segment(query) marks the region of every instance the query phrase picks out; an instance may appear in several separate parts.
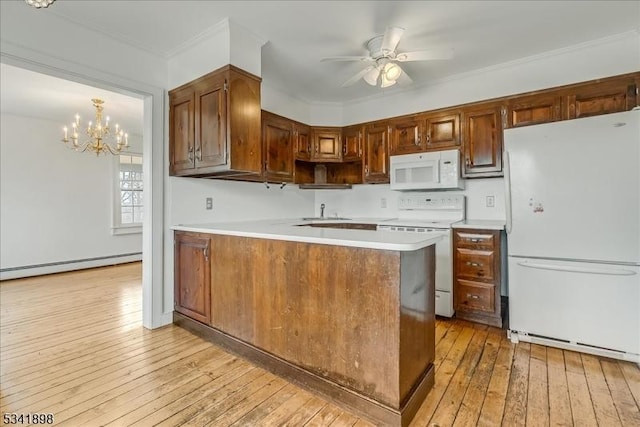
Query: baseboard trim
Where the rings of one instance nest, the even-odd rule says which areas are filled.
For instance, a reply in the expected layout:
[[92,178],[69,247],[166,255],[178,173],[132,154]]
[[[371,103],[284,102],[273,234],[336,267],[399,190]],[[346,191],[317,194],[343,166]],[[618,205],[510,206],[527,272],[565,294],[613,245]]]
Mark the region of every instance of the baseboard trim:
[[131,253],[82,259],[39,264],[34,265],[4,268],[0,269],[0,280],[6,280],[43,275],[92,268],[113,265],[138,261],[142,261],[142,252]]
[[305,389],[317,394],[346,409],[378,425],[405,427],[409,425],[429,391],[434,386],[434,369],[433,364],[426,370],[421,380],[414,389],[399,410],[383,404],[312,373],[251,345],[178,313],[173,313],[174,324],[184,328],[232,353],[237,355]]

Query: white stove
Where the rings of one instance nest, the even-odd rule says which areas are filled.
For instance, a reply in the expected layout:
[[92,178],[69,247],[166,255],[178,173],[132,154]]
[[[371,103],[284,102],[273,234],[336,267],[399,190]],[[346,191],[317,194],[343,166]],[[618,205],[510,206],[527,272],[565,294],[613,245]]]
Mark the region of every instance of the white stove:
[[436,290],[435,311],[437,315],[450,317],[454,315],[453,302],[453,275],[451,225],[465,219],[465,195],[454,194],[413,192],[400,195],[398,202],[399,213],[397,218],[384,221],[378,225],[378,230],[394,232],[437,233],[442,235],[443,239],[436,244]]

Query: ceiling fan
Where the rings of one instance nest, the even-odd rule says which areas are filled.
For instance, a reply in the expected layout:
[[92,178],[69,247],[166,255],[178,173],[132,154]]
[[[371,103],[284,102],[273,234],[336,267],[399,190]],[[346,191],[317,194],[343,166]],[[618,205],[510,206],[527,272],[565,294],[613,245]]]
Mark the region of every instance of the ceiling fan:
[[369,51],[369,56],[339,56],[324,58],[320,61],[359,61],[372,63],[344,83],[342,87],[351,86],[362,78],[368,85],[376,86],[379,80],[381,87],[385,88],[395,84],[400,76],[404,74],[403,80],[407,83],[413,82],[397,63],[416,61],[437,60],[452,59],[453,55],[451,50],[436,49],[407,52],[397,52],[396,48],[405,30],[399,27],[387,27],[385,34],[374,37],[366,43]]

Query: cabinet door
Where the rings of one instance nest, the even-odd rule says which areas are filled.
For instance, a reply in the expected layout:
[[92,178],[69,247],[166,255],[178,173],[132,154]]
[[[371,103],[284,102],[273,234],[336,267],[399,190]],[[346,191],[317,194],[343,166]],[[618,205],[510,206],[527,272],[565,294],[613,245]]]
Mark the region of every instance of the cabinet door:
[[506,123],[503,124],[508,128],[518,127],[545,123],[557,121],[561,119],[561,103],[562,97],[558,95],[537,95],[528,97],[520,97],[516,99],[508,101],[507,106]]
[[311,142],[310,127],[299,124],[294,124],[294,142],[295,155],[296,159],[303,160],[309,160],[311,156]]
[[386,123],[368,125],[366,129],[365,134],[365,142],[364,181],[372,183],[389,183],[389,178],[388,162],[389,160],[388,154],[389,146],[389,129]]
[[170,120],[169,124],[170,130],[169,142],[170,156],[170,175],[179,174],[195,169],[194,138],[194,116],[195,100],[193,90],[184,90],[179,92],[172,92],[170,95]]
[[425,125],[426,141],[426,148],[429,150],[438,150],[458,148],[461,140],[460,133],[460,113],[445,113],[426,117]]
[[342,150],[343,154],[342,157],[343,161],[356,161],[362,159],[362,126],[351,126],[343,129],[342,136]]
[[395,155],[413,153],[424,151],[424,145],[422,139],[422,134],[423,130],[421,125],[422,121],[415,119],[408,119],[391,123],[391,143],[390,154]]
[[312,128],[313,142],[313,151],[311,154],[312,160],[320,160],[339,161],[341,158],[341,140],[340,142],[341,132],[340,128]]
[[499,105],[490,107],[468,110],[463,112],[464,122],[464,156],[465,164],[463,172],[463,177],[479,177],[502,176],[502,142],[501,109]]
[[576,88],[574,93],[568,96],[567,105],[567,118],[571,119],[598,115],[626,111],[630,110],[635,107],[637,102],[636,95],[636,84],[625,80],[623,81],[616,81],[590,85],[582,88]]
[[200,236],[192,233],[176,232],[175,237],[174,288],[174,300],[175,310],[200,322],[210,324],[211,315],[210,310],[210,292],[211,287],[209,254],[210,248],[210,239],[205,235]]
[[195,93],[195,120],[196,138],[195,151],[196,167],[201,168],[224,165],[226,161],[226,103],[225,80],[220,76],[216,76],[202,83],[202,87],[197,89]]
[[285,182],[291,182],[293,179],[293,169],[294,165],[293,152],[293,126],[292,122],[265,112],[262,118],[262,136],[265,158],[264,163],[266,179],[270,181]]

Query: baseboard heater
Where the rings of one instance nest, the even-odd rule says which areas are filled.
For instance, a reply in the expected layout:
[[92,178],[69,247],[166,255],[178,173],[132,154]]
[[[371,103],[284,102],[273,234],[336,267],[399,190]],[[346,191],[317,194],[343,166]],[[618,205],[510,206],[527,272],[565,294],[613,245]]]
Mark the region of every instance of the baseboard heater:
[[138,261],[142,259],[142,252],[129,253],[80,259],[38,264],[23,266],[4,268],[0,268],[0,280],[10,279],[40,275],[82,269]]
[[537,335],[513,330],[508,330],[508,336],[511,341],[516,344],[520,341],[543,345],[553,347],[605,357],[632,362],[640,365],[640,354],[629,353],[586,344]]

